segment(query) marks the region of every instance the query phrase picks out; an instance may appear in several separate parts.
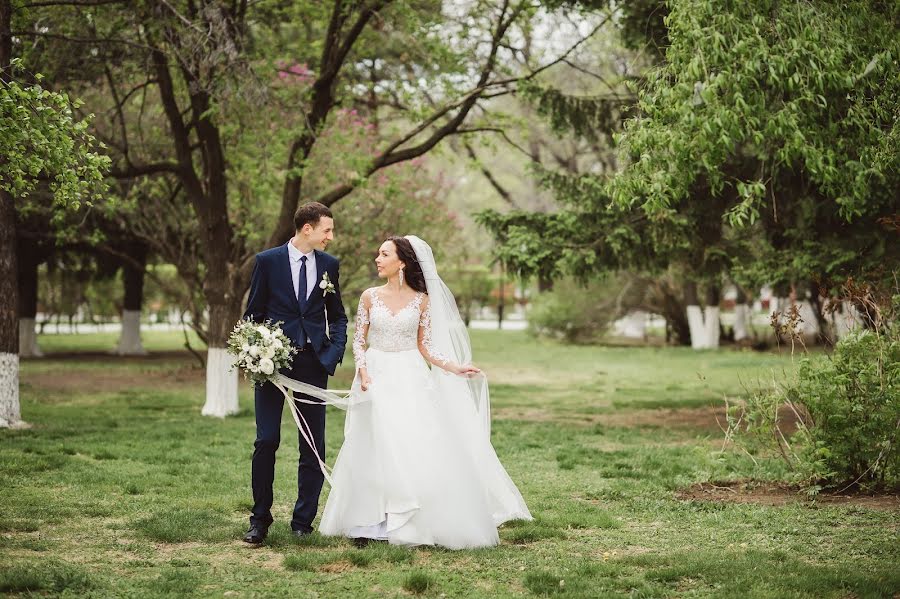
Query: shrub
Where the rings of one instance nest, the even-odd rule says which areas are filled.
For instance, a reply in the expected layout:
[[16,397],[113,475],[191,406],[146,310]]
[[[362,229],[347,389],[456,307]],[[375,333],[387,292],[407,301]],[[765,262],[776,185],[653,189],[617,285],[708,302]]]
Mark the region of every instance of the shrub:
[[[899,489],[900,483],[900,335],[896,327],[879,332],[857,331],[838,342],[832,355],[823,357],[803,357],[795,380],[751,395],[746,405],[730,413],[730,432],[762,446],[774,447],[792,469],[798,481],[807,484],[812,492],[825,488],[845,488],[855,486],[872,490]],[[784,420],[786,415],[791,417],[796,430],[792,433]]]
[[614,277],[584,284],[570,279],[558,281],[552,290],[540,294],[533,301],[528,316],[530,332],[537,335],[544,335],[559,338],[569,343],[589,343],[598,341],[607,331],[613,322],[623,315],[621,296],[631,288]]

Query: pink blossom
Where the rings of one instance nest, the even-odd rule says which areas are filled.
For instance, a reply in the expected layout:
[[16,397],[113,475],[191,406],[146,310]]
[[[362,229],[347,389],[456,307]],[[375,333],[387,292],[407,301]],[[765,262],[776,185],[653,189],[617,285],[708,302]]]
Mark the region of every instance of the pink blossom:
[[313,78],[313,74],[305,63],[297,63],[286,67],[286,61],[280,61],[276,63],[279,70],[278,74],[278,78],[283,81],[289,80],[295,82],[305,83]]

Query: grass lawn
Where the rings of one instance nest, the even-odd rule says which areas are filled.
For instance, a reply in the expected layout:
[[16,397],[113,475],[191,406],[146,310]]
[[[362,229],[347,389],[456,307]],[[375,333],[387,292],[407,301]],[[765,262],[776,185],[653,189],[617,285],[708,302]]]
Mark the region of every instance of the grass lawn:
[[[506,524],[499,548],[453,552],[434,548],[404,549],[378,544],[358,550],[347,541],[313,535],[300,543],[287,533],[296,487],[296,435],[291,417],[285,413],[276,479],[275,521],[266,546],[254,549],[240,542],[250,507],[249,471],[254,431],[251,385],[242,382],[240,415],[223,421],[200,416],[205,379],[176,333],[146,333],[145,346],[157,352],[145,358],[115,358],[98,352],[115,346],[115,335],[51,336],[39,339],[49,357],[22,363],[22,412],[32,429],[0,432],[0,593],[110,597],[200,596],[219,597],[381,597],[408,596],[525,597],[541,595],[568,597],[891,597],[900,592],[900,511],[863,504],[789,501],[782,504],[681,500],[677,492],[693,483],[778,476],[777,464],[759,471],[748,457],[723,445],[716,419],[724,396],[741,397],[744,386],[782,376],[793,368],[790,357],[739,351],[697,352],[685,349],[568,347],[515,332],[473,331],[475,354],[492,383],[493,438],[498,454],[525,497],[536,521]],[[342,442],[343,412],[329,412],[327,436],[330,463]],[[331,386],[346,388],[353,373],[349,358]],[[98,353],[72,356],[81,347]]]

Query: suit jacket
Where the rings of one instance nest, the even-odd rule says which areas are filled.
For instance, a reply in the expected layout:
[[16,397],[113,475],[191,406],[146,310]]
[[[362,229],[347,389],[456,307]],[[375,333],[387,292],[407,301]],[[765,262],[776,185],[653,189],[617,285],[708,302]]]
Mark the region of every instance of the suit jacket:
[[[339,282],[339,262],[335,257],[315,249],[316,283],[302,310],[294,290],[287,244],[257,254],[251,281],[247,308],[243,317],[261,323],[268,319],[274,322],[282,321],[281,328],[295,346],[302,347],[308,338],[318,359],[328,373],[333,375],[337,366],[342,360],[346,345],[347,317],[342,303]],[[326,293],[319,286],[326,271],[336,293]],[[328,334],[326,334],[326,312],[328,325]]]

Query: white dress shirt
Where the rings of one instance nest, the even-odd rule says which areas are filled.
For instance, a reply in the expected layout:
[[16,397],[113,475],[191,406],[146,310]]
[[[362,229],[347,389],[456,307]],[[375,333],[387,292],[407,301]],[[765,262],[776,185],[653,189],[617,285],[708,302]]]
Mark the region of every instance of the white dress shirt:
[[312,292],[317,281],[316,260],[314,250],[306,254],[301,253],[291,242],[287,242],[290,261],[293,288],[295,295],[299,299],[299,279],[301,266],[302,264],[301,259],[302,255],[307,257],[306,266],[306,296],[303,300],[307,300]]

